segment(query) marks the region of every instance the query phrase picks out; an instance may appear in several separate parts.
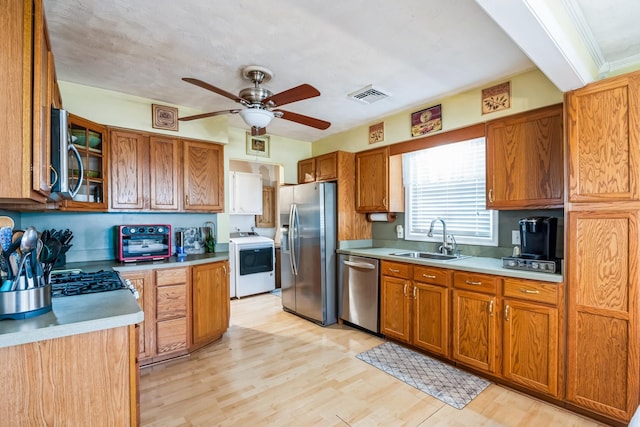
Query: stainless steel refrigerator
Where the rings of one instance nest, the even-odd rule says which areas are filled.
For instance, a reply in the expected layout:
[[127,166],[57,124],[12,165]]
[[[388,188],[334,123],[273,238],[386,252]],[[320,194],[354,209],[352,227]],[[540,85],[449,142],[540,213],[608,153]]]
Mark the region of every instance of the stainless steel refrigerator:
[[280,192],[280,207],[279,211],[282,236],[281,241],[281,281],[283,309],[324,326],[337,322],[336,275],[336,183],[308,183],[281,187]]

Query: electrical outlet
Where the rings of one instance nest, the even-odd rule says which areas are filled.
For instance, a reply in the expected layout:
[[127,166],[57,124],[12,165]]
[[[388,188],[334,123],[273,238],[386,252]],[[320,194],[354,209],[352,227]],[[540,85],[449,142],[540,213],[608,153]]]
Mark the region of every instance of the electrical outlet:
[[404,237],[404,233],[402,225],[397,225],[396,227],[397,237],[398,239],[402,239]]
[[521,243],[520,238],[520,234],[519,230],[512,230],[512,244],[516,245],[520,245]]

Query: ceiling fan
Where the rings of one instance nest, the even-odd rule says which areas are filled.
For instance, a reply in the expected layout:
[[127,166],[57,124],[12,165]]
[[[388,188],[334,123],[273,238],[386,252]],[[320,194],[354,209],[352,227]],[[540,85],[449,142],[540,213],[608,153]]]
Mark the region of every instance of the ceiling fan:
[[179,118],[180,121],[188,121],[225,114],[239,114],[242,118],[251,128],[251,132],[253,136],[266,134],[266,127],[274,117],[280,118],[319,129],[324,130],[330,126],[330,122],[307,116],[279,109],[283,105],[319,96],[320,92],[309,84],[303,84],[276,94],[260,86],[261,83],[269,81],[274,74],[268,69],[260,66],[251,65],[244,68],[241,73],[244,78],[253,82],[254,86],[241,90],[237,96],[198,79],[186,77],[182,79],[187,82],[211,91],[241,104],[245,108],[225,110],[195,115]]

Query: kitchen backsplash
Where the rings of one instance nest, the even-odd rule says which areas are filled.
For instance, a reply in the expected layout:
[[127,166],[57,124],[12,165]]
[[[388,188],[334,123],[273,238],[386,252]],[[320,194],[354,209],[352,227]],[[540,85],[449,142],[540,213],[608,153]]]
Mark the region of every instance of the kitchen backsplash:
[[[522,218],[532,216],[550,216],[558,218],[557,240],[556,247],[556,256],[562,259],[564,247],[563,237],[564,233],[564,213],[562,209],[552,209],[548,210],[529,210],[499,211],[498,247],[458,244],[462,254],[498,258],[512,255],[514,246],[511,242],[511,230],[518,230],[518,221]],[[405,217],[403,213],[399,213],[394,223],[374,222],[372,227],[373,247],[394,247],[412,250],[436,251],[440,243],[411,241],[397,238],[395,227],[399,224],[405,226]]]
[[[217,225],[217,214],[190,214],[146,213],[95,213],[51,212],[23,213],[7,212],[13,216],[17,227],[23,228],[33,224],[38,230],[51,229],[70,229],[74,236],[71,242],[73,246],[66,255],[67,262],[78,262],[115,259],[115,249],[114,226],[126,224],[170,224],[174,230],[181,227],[203,227],[205,222],[210,221]],[[217,251],[227,251],[227,244],[220,244],[215,246]]]

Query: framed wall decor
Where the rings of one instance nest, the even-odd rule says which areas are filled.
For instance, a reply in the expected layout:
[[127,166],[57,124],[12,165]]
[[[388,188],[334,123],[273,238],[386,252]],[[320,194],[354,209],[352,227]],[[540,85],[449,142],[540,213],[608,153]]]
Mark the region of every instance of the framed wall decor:
[[510,88],[510,82],[505,82],[486,89],[482,89],[482,114],[490,113],[510,108],[511,107],[510,102],[511,97]]
[[270,157],[269,136],[261,135],[263,136],[252,136],[250,132],[246,132],[246,154],[269,158]]
[[369,144],[384,141],[384,122],[381,122],[376,124],[369,126]]
[[178,131],[178,108],[160,105],[156,104],[152,104],[152,126],[153,128],[169,130]]
[[411,133],[412,137],[423,135],[430,132],[442,130],[442,111],[441,104],[418,111],[411,114]]

